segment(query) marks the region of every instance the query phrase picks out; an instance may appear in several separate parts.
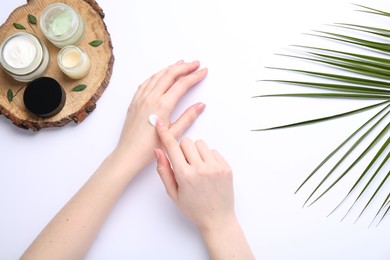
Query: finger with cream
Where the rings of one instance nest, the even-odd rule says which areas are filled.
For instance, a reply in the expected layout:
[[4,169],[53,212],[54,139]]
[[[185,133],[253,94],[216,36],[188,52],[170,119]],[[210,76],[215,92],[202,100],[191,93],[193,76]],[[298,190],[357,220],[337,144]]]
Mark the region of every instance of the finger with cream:
[[87,54],[82,50],[76,46],[67,46],[62,49],[59,53],[57,58],[58,64],[62,72],[72,79],[80,79],[88,75],[91,68],[91,63],[89,58]]

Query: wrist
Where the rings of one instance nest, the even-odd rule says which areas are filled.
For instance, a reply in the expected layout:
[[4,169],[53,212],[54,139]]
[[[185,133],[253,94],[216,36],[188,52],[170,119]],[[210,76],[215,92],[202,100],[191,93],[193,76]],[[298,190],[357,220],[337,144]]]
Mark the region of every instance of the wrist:
[[128,177],[129,181],[141,171],[146,165],[139,159],[140,155],[128,149],[125,152],[119,148],[115,148],[107,157],[105,161],[109,164],[112,170],[111,172],[115,172],[120,175]]
[[201,229],[201,234],[208,251],[210,259],[243,259],[247,260],[255,258],[251,250],[240,225],[236,217],[234,217],[226,219],[226,220],[204,229]]
[[198,226],[198,228],[201,234],[205,239],[208,237],[213,237],[225,234],[225,233],[229,233],[233,230],[237,229],[237,227],[240,228],[238,221],[234,213],[230,215],[214,221],[202,226]]

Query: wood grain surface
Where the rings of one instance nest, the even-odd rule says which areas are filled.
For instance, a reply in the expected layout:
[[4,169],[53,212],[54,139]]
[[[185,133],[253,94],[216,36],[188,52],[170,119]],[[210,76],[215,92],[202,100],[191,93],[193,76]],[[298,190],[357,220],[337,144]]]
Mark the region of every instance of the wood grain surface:
[[[112,74],[114,59],[112,42],[106,26],[103,20],[104,16],[103,10],[99,6],[97,2],[93,0],[64,0],[60,2],[68,4],[76,10],[82,16],[85,23],[85,32],[84,37],[79,46],[82,49],[89,55],[92,65],[90,73],[84,78],[79,80],[73,80],[64,75],[60,70],[57,64],[57,55],[60,49],[51,44],[43,35],[39,27],[39,19],[41,13],[47,5],[54,3],[59,2],[55,0],[29,0],[26,5],[20,6],[12,12],[7,20],[0,28],[0,42],[4,41],[7,37],[16,32],[23,31],[31,33],[38,37],[48,48],[50,55],[49,67],[43,76],[48,76],[54,78],[61,84],[65,91],[66,95],[66,102],[64,108],[56,115],[50,118],[41,118],[33,115],[26,110],[23,101],[23,94],[26,83],[16,81],[0,67],[0,113],[7,117],[17,126],[26,129],[31,129],[37,131],[43,128],[54,127],[60,127],[72,121],[80,123],[95,109],[97,101],[107,87]],[[28,22],[28,13],[34,15],[38,20],[37,26]],[[72,91],[73,87],[82,84],[88,85],[86,89],[80,92]],[[93,47],[88,43],[95,40],[102,40],[104,43],[97,47]],[[18,30],[13,25],[15,22],[24,26],[27,30]],[[7,97],[7,91],[12,90],[14,97],[10,103]]]

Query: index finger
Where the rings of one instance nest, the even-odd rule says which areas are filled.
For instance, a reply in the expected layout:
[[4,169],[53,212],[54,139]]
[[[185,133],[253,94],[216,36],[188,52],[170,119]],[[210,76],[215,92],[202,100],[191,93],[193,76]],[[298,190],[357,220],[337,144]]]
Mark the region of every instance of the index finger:
[[161,143],[163,147],[167,153],[173,167],[173,169],[177,169],[187,165],[187,162],[183,153],[177,141],[174,136],[170,133],[168,128],[161,119],[157,119],[156,125],[157,133],[160,139]]
[[175,82],[176,82],[178,78],[188,75],[198,69],[200,65],[199,61],[192,61],[194,62],[176,64],[165,69],[161,74],[158,80],[155,84],[156,84],[155,88],[156,92],[160,95],[166,93],[168,89],[170,89]]

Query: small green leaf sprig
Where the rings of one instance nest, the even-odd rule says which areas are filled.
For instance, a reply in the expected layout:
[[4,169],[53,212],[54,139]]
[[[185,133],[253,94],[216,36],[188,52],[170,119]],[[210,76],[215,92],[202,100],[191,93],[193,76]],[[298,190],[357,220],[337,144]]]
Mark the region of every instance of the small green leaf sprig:
[[82,84],[78,85],[73,88],[72,89],[73,92],[80,92],[86,89],[87,87],[87,85],[85,84]]
[[6,94],[8,102],[11,103],[18,94],[25,86],[23,86],[17,90],[15,94],[12,89],[8,89],[8,90]]
[[90,45],[93,47],[98,47],[104,42],[101,40],[96,40],[89,42],[89,46]]
[[10,89],[8,89],[7,94],[7,98],[9,103],[11,103],[13,101],[14,95],[12,90]]
[[26,30],[26,27],[18,23],[13,23],[14,28],[15,28],[19,30]]
[[28,20],[30,24],[38,25],[37,24],[37,19],[34,15],[30,14],[28,14]]
[[[32,14],[28,14],[27,19],[28,22],[30,26],[33,31],[35,30],[31,27],[31,25],[37,25],[38,21],[37,23],[37,18],[33,15]],[[24,25],[17,23],[13,23],[14,28],[18,30],[26,30],[26,27]]]

